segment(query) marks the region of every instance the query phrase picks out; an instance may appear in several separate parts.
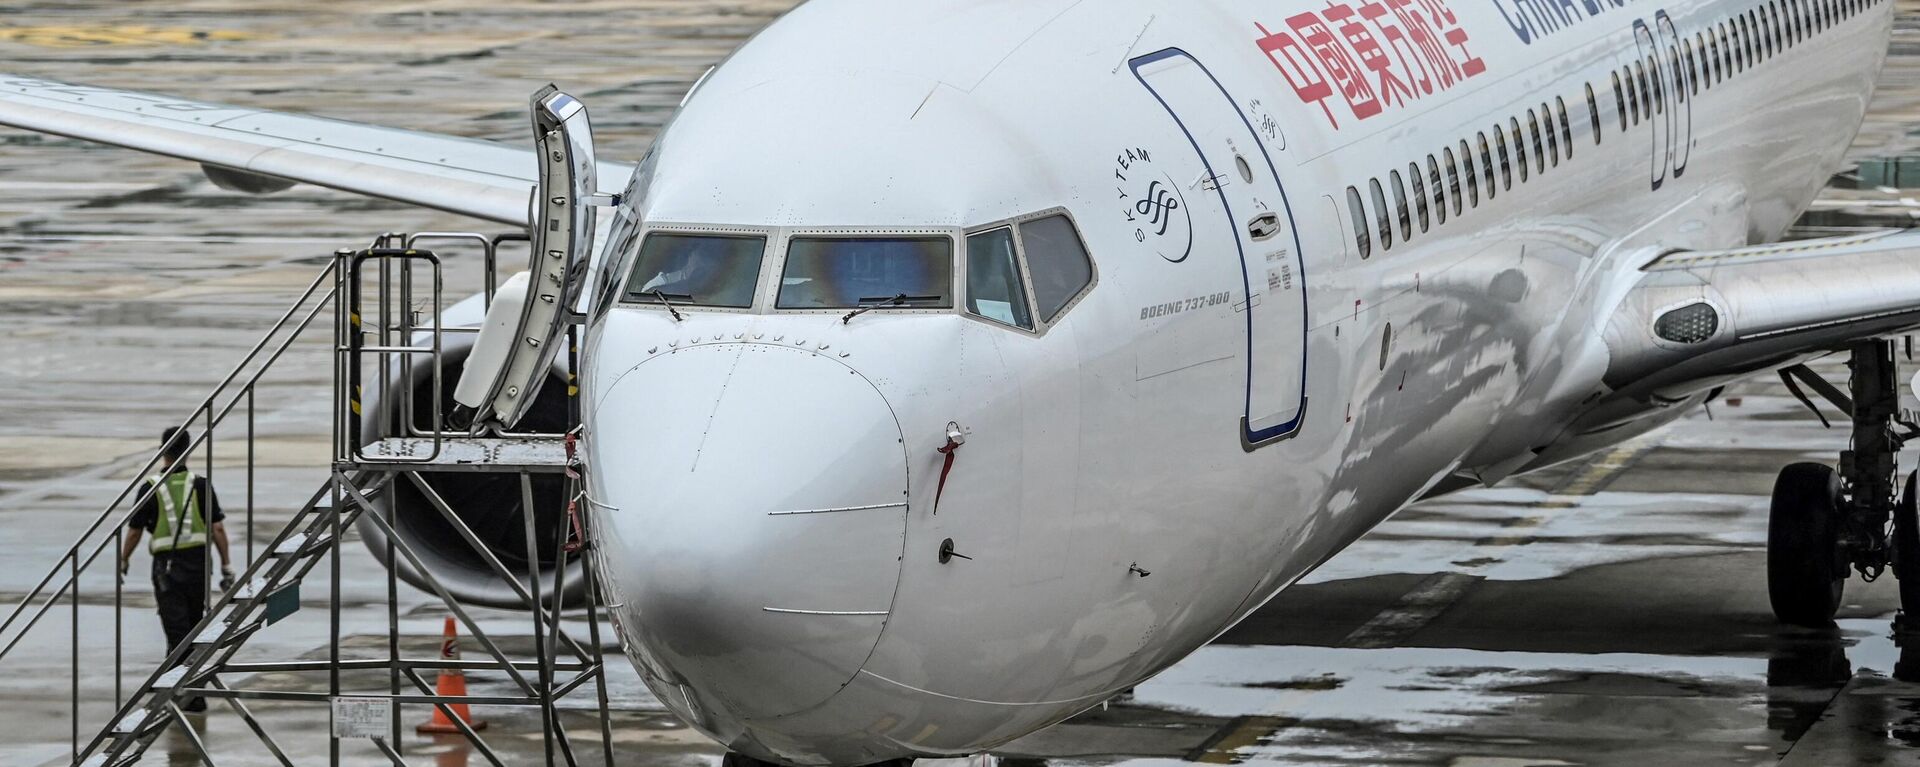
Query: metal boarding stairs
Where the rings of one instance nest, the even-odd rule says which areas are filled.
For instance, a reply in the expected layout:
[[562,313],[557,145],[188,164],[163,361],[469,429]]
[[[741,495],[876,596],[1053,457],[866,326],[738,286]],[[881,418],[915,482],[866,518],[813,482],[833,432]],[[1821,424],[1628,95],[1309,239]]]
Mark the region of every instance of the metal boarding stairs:
[[[505,762],[451,707],[457,704],[538,708],[547,764],[578,765],[581,759],[555,704],[591,685],[595,691],[603,763],[613,765],[597,593],[591,576],[585,577],[584,643],[563,627],[568,556],[593,557],[583,519],[569,502],[570,534],[561,537],[545,584],[535,535],[533,474],[564,473],[567,499],[576,503],[583,493],[572,439],[579,409],[570,399],[566,434],[449,431],[441,414],[443,336],[477,328],[441,328],[437,319],[444,310],[441,259],[421,244],[480,249],[484,261],[484,303],[490,307],[496,287],[497,252],[503,243],[526,241],[525,235],[383,234],[366,250],[338,251],[281,318],[180,426],[196,431],[181,461],[164,467],[157,453],[0,623],[0,674],[12,652],[64,602],[69,604],[71,764],[132,765],[171,727],[205,764],[218,764],[214,750],[187,717],[182,703],[198,697],[232,710],[279,765],[297,763],[249,705],[262,702],[323,704],[331,720],[328,764],[340,764],[343,740],[366,739],[387,761],[405,765],[401,706],[435,707],[453,723],[472,750],[497,767]],[[129,516],[155,492],[145,476],[179,470],[204,451],[206,477],[214,476],[214,435],[244,427],[246,504],[234,545],[236,561],[244,541],[246,565],[230,591],[215,594],[191,638],[150,671],[128,686],[123,641],[124,579],[113,578],[111,717],[84,739],[83,700],[96,709],[105,691],[83,690],[81,668],[102,669],[108,661],[81,652],[82,626],[82,578],[105,562],[114,571]],[[256,392],[268,373],[332,307],[332,462],[328,480],[276,530],[255,516]],[[518,596],[531,622],[534,658],[510,656],[438,579],[396,529],[392,511],[368,498],[400,482],[412,483],[484,563]],[[461,470],[518,474],[527,536],[526,572],[512,572],[420,475]],[[342,545],[351,526],[364,521],[379,529],[388,567],[384,658],[343,658],[341,601]],[[400,649],[399,562],[406,562],[484,650],[484,657],[463,660],[405,657]],[[300,609],[300,590],[326,564],[330,644],[326,660],[244,661],[235,658],[249,640]],[[439,694],[424,672],[492,670],[512,683],[513,694],[451,696]],[[393,437],[362,441],[362,403],[375,401],[398,416]],[[251,687],[256,675],[326,675],[325,693],[288,691],[285,684]],[[342,673],[385,671],[384,690],[348,689]],[[423,381],[434,391],[432,413],[414,413],[410,393]],[[418,312],[418,282],[432,285],[428,312]],[[579,327],[565,329],[572,349]]]

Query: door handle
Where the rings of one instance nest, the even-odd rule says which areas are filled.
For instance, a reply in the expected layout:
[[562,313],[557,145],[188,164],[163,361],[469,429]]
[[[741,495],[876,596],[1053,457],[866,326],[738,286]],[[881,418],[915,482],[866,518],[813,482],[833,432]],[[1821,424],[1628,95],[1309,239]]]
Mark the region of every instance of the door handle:
[[1279,233],[1281,227],[1278,215],[1272,211],[1254,216],[1247,224],[1247,231],[1252,240],[1257,242],[1271,239]]

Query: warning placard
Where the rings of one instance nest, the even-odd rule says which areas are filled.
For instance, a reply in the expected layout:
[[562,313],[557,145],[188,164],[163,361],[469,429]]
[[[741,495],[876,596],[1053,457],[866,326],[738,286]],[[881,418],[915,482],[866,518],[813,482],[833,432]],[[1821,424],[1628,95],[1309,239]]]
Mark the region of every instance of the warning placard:
[[332,733],[334,738],[385,738],[390,735],[393,710],[391,699],[376,697],[343,697],[332,699]]

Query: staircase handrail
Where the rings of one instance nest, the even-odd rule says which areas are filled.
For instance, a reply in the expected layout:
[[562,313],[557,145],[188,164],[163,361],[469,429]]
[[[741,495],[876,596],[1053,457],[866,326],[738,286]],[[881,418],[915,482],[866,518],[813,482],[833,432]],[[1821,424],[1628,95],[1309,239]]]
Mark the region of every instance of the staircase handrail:
[[[181,467],[193,451],[211,438],[212,431],[230,415],[243,397],[250,397],[262,377],[337,296],[338,285],[331,285],[244,382],[235,388],[234,383],[288,325],[322,285],[332,282],[338,263],[331,258],[315,278],[234,368],[191,412],[178,428],[189,429],[198,421],[204,421],[205,428],[186,445],[177,459],[164,465],[169,474]],[[150,499],[156,489],[144,481],[159,465],[165,454],[158,450],[106,508],[102,510],[66,550],[34,588],[28,591],[0,623],[0,638],[6,633],[36,600],[44,599],[40,607],[4,645],[0,645],[0,661],[5,658],[97,559],[108,543],[117,539],[117,534],[103,535],[82,561],[79,552],[129,496],[139,490],[136,501],[108,529],[117,531],[127,523],[136,510]],[[218,400],[232,388],[237,392],[217,414],[213,411]],[[69,573],[50,594],[47,590],[64,569]]]

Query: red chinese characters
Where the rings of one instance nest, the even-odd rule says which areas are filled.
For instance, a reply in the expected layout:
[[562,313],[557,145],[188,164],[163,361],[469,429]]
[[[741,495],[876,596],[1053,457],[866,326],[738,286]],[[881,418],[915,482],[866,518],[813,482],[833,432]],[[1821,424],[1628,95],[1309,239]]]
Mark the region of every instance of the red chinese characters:
[[[1258,45],[1303,102],[1318,105],[1333,127],[1340,128],[1342,113],[1360,121],[1445,89],[1486,71],[1485,63],[1467,49],[1468,34],[1443,0],[1328,0],[1326,9],[1287,17],[1285,28],[1275,30],[1258,23]],[[1338,93],[1345,108],[1338,108],[1332,97]]]

